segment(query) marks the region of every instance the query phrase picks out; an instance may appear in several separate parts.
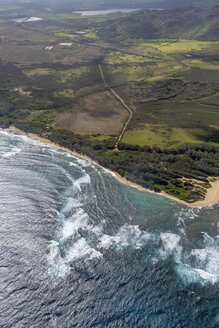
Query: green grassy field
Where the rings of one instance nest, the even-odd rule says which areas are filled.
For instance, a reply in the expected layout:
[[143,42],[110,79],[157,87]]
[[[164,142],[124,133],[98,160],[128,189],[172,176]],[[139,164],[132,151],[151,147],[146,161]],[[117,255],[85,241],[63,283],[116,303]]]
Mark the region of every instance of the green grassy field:
[[182,40],[168,40],[165,42],[161,41],[163,40],[158,40],[154,42],[148,43],[147,44],[152,47],[154,47],[160,51],[166,54],[170,54],[179,53],[183,54],[184,53],[191,53],[191,54],[198,51],[205,51],[210,50],[211,52],[217,50],[219,46],[219,42],[215,41],[214,42],[208,41],[190,40],[186,40],[180,39]]
[[145,126],[138,130],[131,130],[127,131],[122,141],[127,144],[145,146],[155,147],[159,147],[162,149],[169,149],[173,148],[187,144],[200,144],[203,142],[194,136],[197,133],[203,133],[201,129],[193,129],[173,128],[163,125],[145,124]]

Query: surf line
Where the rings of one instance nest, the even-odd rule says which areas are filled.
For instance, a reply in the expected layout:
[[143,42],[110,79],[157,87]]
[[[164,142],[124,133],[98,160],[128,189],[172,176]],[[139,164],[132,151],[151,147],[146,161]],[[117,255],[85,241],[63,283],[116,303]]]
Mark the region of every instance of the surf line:
[[114,150],[117,151],[118,151],[118,145],[122,138],[127,128],[127,127],[131,120],[133,115],[133,110],[127,105],[123,99],[115,90],[110,87],[109,87],[107,83],[102,69],[101,64],[98,64],[99,68],[102,79],[105,86],[113,95],[122,105],[128,112],[129,113],[127,121],[125,122],[122,130],[114,146]]
[[204,199],[193,203],[188,203],[175,197],[164,192],[158,193],[152,190],[143,187],[135,183],[130,181],[123,177],[118,173],[107,168],[102,167],[98,162],[94,160],[90,157],[84,154],[79,153],[70,149],[64,147],[51,141],[36,134],[26,132],[11,125],[7,130],[11,130],[16,131],[21,134],[26,135],[45,144],[48,144],[52,146],[65,151],[66,152],[70,153],[75,156],[86,160],[96,165],[102,169],[108,172],[118,180],[122,183],[136,189],[146,192],[152,193],[159,196],[163,196],[170,199],[187,206],[191,208],[194,207],[200,207],[198,208],[214,205],[219,202],[219,179],[213,182],[210,182],[211,186],[207,191],[207,193]]

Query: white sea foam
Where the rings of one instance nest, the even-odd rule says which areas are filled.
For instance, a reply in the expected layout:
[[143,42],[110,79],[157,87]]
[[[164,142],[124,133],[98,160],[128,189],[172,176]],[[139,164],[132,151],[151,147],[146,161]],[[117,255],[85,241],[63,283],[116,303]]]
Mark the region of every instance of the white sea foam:
[[[214,238],[213,238],[210,236],[205,232],[201,232],[202,236],[203,236],[203,240],[205,245],[212,245],[214,242]],[[217,237],[216,238],[217,240]]]
[[71,163],[70,161],[69,166],[78,167],[79,167],[76,163],[72,162]]
[[76,212],[69,220],[65,221],[64,220],[62,231],[62,238],[67,239],[65,238],[74,237],[75,235],[79,229],[85,229],[87,230],[92,228],[92,227],[89,223],[89,216],[84,211],[82,208],[79,208]]
[[[103,227],[99,225],[95,225],[97,226],[93,226],[91,230],[90,230],[92,234],[93,234],[99,237],[100,236],[103,234],[102,229],[103,231]],[[101,222],[104,223],[104,222],[105,221]]]
[[[89,238],[93,235],[98,239],[102,234],[102,226],[92,224],[89,216],[82,207],[83,206],[79,201],[69,197],[65,205],[61,210],[59,216],[61,220],[61,227],[58,234],[59,240],[58,242],[53,241],[50,246],[50,250],[49,261],[50,268],[49,273],[58,277],[62,277],[70,272],[70,271],[73,266],[74,261],[84,260],[84,261],[102,257],[102,253],[89,244]],[[84,236],[81,235],[82,231],[86,235]],[[62,250],[62,257],[60,254],[60,250]]]
[[63,237],[64,239],[74,236],[74,235],[78,230],[79,226],[80,228],[80,222],[78,226],[78,222],[66,221],[65,220],[62,231]]
[[90,176],[87,174],[85,174],[85,175],[78,179],[74,182],[74,186],[77,187],[81,192],[81,184],[90,184],[91,182]]
[[187,284],[198,283],[202,285],[210,284],[214,284],[218,282],[218,277],[217,275],[201,269],[198,269],[194,268],[187,264],[179,263],[178,263],[176,267],[176,271],[179,276],[184,283]]
[[170,255],[174,253],[175,253],[175,256],[179,259],[182,249],[182,248],[179,244],[180,239],[181,239],[179,235],[171,233],[161,233],[160,235],[160,239],[162,244],[161,248],[159,250],[159,254],[163,260],[164,259],[165,259]]
[[181,219],[186,220],[188,219],[193,220],[199,216],[199,213],[201,208],[197,207],[195,208],[190,208],[182,209],[178,215]]
[[[208,245],[202,249],[184,250],[180,244],[181,237],[177,234],[166,232],[158,234],[142,231],[139,226],[126,224],[119,228],[117,232],[113,235],[109,235],[103,232],[102,225],[94,226],[86,212],[81,208],[77,208],[76,212],[67,220],[64,221],[61,231],[61,237],[60,241],[62,246],[64,240],[72,239],[69,247],[66,243],[65,255],[62,259],[59,253],[59,243],[54,242],[51,246],[50,263],[53,263],[53,273],[55,269],[56,275],[60,277],[70,272],[70,262],[73,266],[74,261],[83,260],[91,260],[95,258],[99,258],[103,256],[102,251],[104,249],[114,248],[115,250],[120,251],[130,247],[135,250],[140,249],[150,242],[154,247],[155,255],[152,259],[152,263],[156,264],[161,259],[166,260],[170,255],[175,263],[175,268],[178,275],[185,284],[198,283],[203,285],[208,283],[213,284],[217,283],[219,279],[219,254],[217,250],[217,236],[215,239],[203,232],[204,243]],[[95,234],[96,241],[91,245],[88,238]],[[84,231],[85,235],[82,237],[79,231]]]
[[200,282],[200,276],[197,271],[193,269],[190,265],[182,263],[177,263],[176,267],[176,271],[181,280],[187,285],[188,284],[197,283],[195,282]]
[[199,276],[202,280],[202,282],[200,283],[205,284],[206,282],[208,283],[215,284],[218,280],[218,278],[216,274],[208,273],[210,272],[202,270],[200,269],[194,269],[194,271],[196,271],[199,275]]
[[94,258],[102,257],[102,255],[100,252],[89,246],[85,238],[80,238],[80,239],[73,244],[73,245],[68,251],[66,255],[66,260],[69,262],[75,260],[86,258],[86,259],[90,260]]
[[2,158],[12,158],[16,156],[17,154],[21,152],[21,148],[16,147],[14,148],[13,149],[2,154],[1,155]]
[[192,249],[190,253],[185,257],[184,261],[177,266],[177,272],[182,279],[186,283],[199,283],[203,285],[208,283],[213,284],[217,283],[219,280],[219,251],[217,243],[217,236],[214,240],[212,237],[208,236],[208,243],[209,245],[203,248],[199,249]]
[[68,199],[67,197],[66,203],[60,211],[61,214],[64,215],[68,214],[69,213],[75,208],[81,207],[82,205],[79,201],[71,197],[69,197]]
[[[70,262],[81,260],[90,260],[102,257],[102,253],[94,248],[90,246],[86,239],[78,233],[80,229],[94,233],[98,235],[101,234],[101,230],[98,226],[94,227],[88,223],[89,216],[80,208],[73,216],[71,220],[65,221],[61,230],[62,236],[59,242],[52,241],[50,245],[50,251],[48,259],[49,265],[49,274],[58,277],[63,277],[71,272],[71,267]],[[60,255],[60,248],[64,247],[64,251],[65,255],[63,256]],[[65,244],[65,240],[69,240],[67,239],[71,238],[71,242],[69,247],[69,244]]]
[[203,277],[203,273],[201,272],[206,272],[210,276],[214,277],[215,281],[215,282],[219,280],[219,253],[217,248],[213,246],[211,247],[207,247],[204,249],[193,249],[190,256],[195,257],[195,266],[197,270],[201,270],[202,271],[198,271],[201,275],[202,279]]
[[87,160],[81,159],[83,158],[76,157],[75,158],[80,165],[80,166],[85,167],[87,167],[91,165],[91,163]]
[[151,238],[151,234],[147,232],[144,232],[140,230],[139,226],[135,226],[126,224],[120,228],[118,232],[114,236],[110,236],[106,234],[103,234],[99,240],[99,245],[97,245],[101,248],[109,248],[113,246],[117,248],[122,249],[130,246],[131,247],[135,249],[139,249]]
[[62,278],[70,272],[70,267],[69,263],[64,260],[66,259],[61,258],[59,250],[59,243],[56,241],[52,240],[50,244],[50,249],[48,259],[49,264],[49,268],[48,272],[50,276],[51,275],[57,277]]

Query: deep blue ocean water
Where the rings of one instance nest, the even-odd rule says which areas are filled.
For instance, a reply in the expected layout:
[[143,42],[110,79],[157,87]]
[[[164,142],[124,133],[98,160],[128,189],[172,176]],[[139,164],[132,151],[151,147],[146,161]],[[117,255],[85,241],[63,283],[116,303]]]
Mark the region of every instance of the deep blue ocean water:
[[219,328],[219,296],[218,291],[219,269],[219,235],[218,231],[219,205],[202,208],[189,208],[165,197],[141,191],[123,184],[110,173],[102,168],[62,150],[13,131],[0,130],[0,327],[80,327],[172,328]]

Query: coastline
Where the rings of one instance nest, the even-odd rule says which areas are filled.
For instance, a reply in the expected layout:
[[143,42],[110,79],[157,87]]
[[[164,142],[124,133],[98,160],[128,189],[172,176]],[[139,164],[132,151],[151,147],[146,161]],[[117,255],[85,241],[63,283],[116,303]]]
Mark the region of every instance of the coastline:
[[[193,203],[188,203],[164,192],[158,193],[151,190],[145,188],[135,183],[128,180],[117,173],[107,168],[103,168],[108,171],[121,182],[127,185],[140,190],[143,191],[153,193],[157,195],[161,195],[165,197],[169,198],[173,200],[189,207],[205,207],[217,204],[219,201],[219,178],[217,181],[211,182],[210,181],[211,187],[212,188],[208,188],[204,199]],[[96,164],[97,165],[101,165],[96,161],[94,160],[88,156],[64,147],[36,134],[26,132],[19,129],[13,126],[10,126],[7,130],[13,130],[31,137],[38,140],[43,143],[51,145],[70,153],[77,157],[90,161]]]

